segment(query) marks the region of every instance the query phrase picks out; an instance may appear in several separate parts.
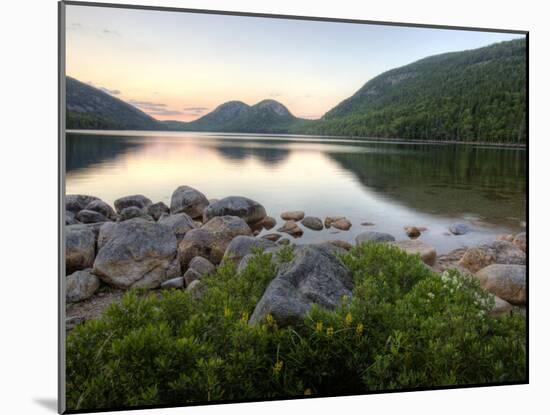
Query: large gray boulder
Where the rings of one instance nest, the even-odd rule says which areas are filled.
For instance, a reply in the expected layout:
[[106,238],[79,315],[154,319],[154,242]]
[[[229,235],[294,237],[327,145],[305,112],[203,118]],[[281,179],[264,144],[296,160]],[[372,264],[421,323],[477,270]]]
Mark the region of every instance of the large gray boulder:
[[96,211],[86,209],[79,211],[76,215],[76,219],[82,223],[87,223],[85,224],[92,223],[105,222],[111,220],[107,218],[107,217],[100,213]]
[[142,209],[136,206],[129,206],[124,208],[120,211],[119,220],[121,221],[125,221],[136,218],[142,218],[146,220],[153,221],[155,220],[152,217],[145,213],[144,209]]
[[72,225],[80,223],[78,222],[80,221],[76,220],[76,216],[73,212],[66,210],[65,213],[65,224],[68,225]]
[[179,257],[183,270],[188,265],[192,258],[197,256],[201,256],[207,259],[214,264],[220,263],[229,244],[236,236],[243,235],[251,236],[252,232],[250,228],[244,220],[238,217],[232,216],[218,216],[210,220],[200,228],[188,231],[178,246]]
[[193,229],[197,228],[193,220],[190,216],[185,213],[179,213],[168,216],[164,216],[158,220],[158,223],[168,226],[174,233],[178,241],[178,242],[182,240],[187,232]]
[[391,234],[381,232],[371,231],[367,231],[361,233],[356,236],[356,243],[359,244],[365,242],[391,242],[396,240]]
[[130,195],[117,199],[114,203],[117,213],[121,213],[123,209],[130,207],[136,207],[144,211],[148,206],[152,204],[152,201],[146,197],[142,195]]
[[254,310],[248,323],[253,324],[261,321],[269,314],[273,317],[279,326],[285,326],[299,322],[314,304],[329,309],[334,309],[341,301],[343,296],[351,297],[353,286],[353,282],[351,274],[330,248],[325,245],[307,245],[295,248],[294,253],[294,259],[289,263],[281,265],[277,276],[269,285]]
[[112,207],[108,204],[102,200],[98,199],[94,200],[87,205],[84,209],[94,211],[99,213],[105,217],[111,220],[116,220],[116,213]]
[[492,264],[478,271],[476,275],[480,282],[481,287],[504,300],[515,305],[525,305],[527,300],[526,281],[526,265]]
[[98,252],[112,236],[115,228],[119,225],[115,222],[107,222],[103,224],[102,225],[99,229],[97,240],[97,250]]
[[524,265],[526,262],[526,254],[514,244],[507,241],[497,240],[490,244],[485,244],[480,246],[467,249],[458,264],[462,267],[473,273],[474,273],[487,266],[493,264],[509,264]]
[[173,193],[171,197],[170,210],[172,214],[181,213],[186,213],[193,219],[202,217],[204,209],[208,206],[209,202],[205,195],[199,191],[189,186],[179,186]]
[[251,237],[252,236],[239,235],[233,239],[227,247],[224,256],[225,259],[231,260],[237,263],[246,255],[252,253],[254,249],[264,250],[268,248],[273,248],[277,247],[277,244],[267,239]]
[[68,274],[78,270],[80,270],[92,267],[94,260],[96,249],[96,237],[92,229],[85,225],[68,225],[66,228],[65,238],[66,242],[65,258],[66,262],[66,271]]
[[86,270],[77,271],[68,276],[66,282],[66,299],[68,303],[77,302],[90,298],[96,292],[100,285],[100,281],[98,277],[91,273],[91,269],[84,269]]
[[177,239],[170,228],[161,224],[140,220],[131,220],[124,222],[118,223],[112,232],[111,236],[103,246],[98,253],[93,266],[93,272],[105,282],[116,287],[123,288],[137,287],[152,288],[158,287],[162,282],[177,275],[179,267],[175,266],[177,253]]
[[94,196],[77,194],[69,194],[71,195],[66,195],[65,200],[65,209],[75,214],[84,209],[93,201],[100,200],[100,199]]
[[169,214],[170,210],[168,206],[163,202],[157,202],[147,207],[147,213],[157,221],[165,214]]
[[203,213],[203,221],[206,222],[214,217],[225,216],[234,216],[242,218],[248,224],[254,224],[262,220],[266,217],[266,210],[261,204],[249,198],[238,196],[230,196],[219,200],[206,208]]

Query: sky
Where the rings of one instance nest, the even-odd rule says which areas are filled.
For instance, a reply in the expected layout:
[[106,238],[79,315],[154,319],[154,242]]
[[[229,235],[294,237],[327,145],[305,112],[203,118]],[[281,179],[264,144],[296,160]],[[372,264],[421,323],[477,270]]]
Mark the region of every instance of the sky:
[[413,62],[424,57],[445,52],[466,50],[520,37],[514,34],[310,21],[143,10],[122,9],[68,5],[66,11],[66,75],[90,84],[134,105],[157,119],[189,121],[199,118],[226,101],[239,100],[252,105],[264,99],[274,99],[285,105],[296,117],[316,119],[356,91],[370,79],[387,70]]

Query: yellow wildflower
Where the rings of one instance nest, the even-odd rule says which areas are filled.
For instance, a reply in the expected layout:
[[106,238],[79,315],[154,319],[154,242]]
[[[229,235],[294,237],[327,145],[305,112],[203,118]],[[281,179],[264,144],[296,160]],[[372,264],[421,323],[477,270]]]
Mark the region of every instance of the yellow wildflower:
[[363,334],[364,328],[363,324],[362,323],[358,323],[360,324],[357,324],[356,329],[356,331],[355,329],[357,335],[360,336]]
[[224,310],[224,317],[228,318],[229,317],[231,316],[231,309],[229,307],[225,307]]
[[304,390],[304,395],[308,396],[311,395],[312,395],[312,390],[309,388],[308,388]]
[[279,360],[274,364],[273,369],[273,374],[277,376],[281,371],[283,367],[283,361]]
[[274,319],[272,315],[271,314],[267,314],[266,319],[266,321],[268,325],[272,325],[274,323]]
[[353,318],[351,313],[349,312],[348,312],[345,318],[345,323],[347,326],[351,326],[352,322],[353,322]]
[[326,333],[328,337],[332,337],[334,333],[334,331],[333,327],[328,327],[326,331]]
[[315,329],[317,333],[321,333],[323,330],[323,321],[322,323],[321,321],[316,323],[316,329]]
[[248,322],[249,316],[248,312],[243,312],[241,316],[241,322],[246,323]]

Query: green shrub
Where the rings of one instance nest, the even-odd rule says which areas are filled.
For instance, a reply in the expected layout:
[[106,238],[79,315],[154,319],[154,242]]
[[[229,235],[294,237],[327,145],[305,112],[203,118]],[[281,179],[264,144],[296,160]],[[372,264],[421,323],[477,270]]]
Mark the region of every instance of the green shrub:
[[263,323],[249,326],[248,319],[267,286],[277,273],[276,263],[293,260],[293,250],[287,247],[273,262],[270,254],[258,252],[239,275],[232,263],[223,263],[215,274],[203,280],[207,288],[201,300],[194,300],[185,291],[173,290],[147,294],[127,293],[120,303],[112,305],[100,319],[83,324],[72,331],[67,340],[67,405],[69,409],[96,409],[112,407],[231,400],[256,400],[317,394],[323,395],[356,394],[379,390],[524,381],[526,373],[525,342],[526,330],[524,317],[516,314],[496,319],[487,315],[494,303],[473,278],[452,271],[440,276],[432,272],[416,257],[407,255],[396,248],[382,244],[362,244],[341,257],[353,274],[355,285],[352,298],[344,298],[340,307],[331,311],[313,307],[300,326],[280,328],[269,315]]

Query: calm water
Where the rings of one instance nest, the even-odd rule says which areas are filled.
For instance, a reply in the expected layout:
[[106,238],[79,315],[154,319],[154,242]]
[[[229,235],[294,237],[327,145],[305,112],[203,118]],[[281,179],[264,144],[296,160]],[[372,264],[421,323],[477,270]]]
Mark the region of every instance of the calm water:
[[[67,133],[67,161],[66,192],[96,195],[109,203],[122,196],[141,193],[155,202],[162,201],[169,205],[172,191],[181,184],[189,185],[201,191],[209,198],[220,198],[231,195],[247,196],[262,203],[270,215],[281,223],[280,214],[286,210],[304,210],[306,214],[323,218],[329,215],[342,215],[351,220],[353,225],[350,231],[325,230],[318,232],[306,229],[303,237],[295,242],[322,241],[332,239],[352,241],[357,234],[366,230],[389,232],[399,239],[407,239],[402,227],[411,225],[428,227],[421,239],[436,247],[439,253],[491,240],[498,234],[520,231],[525,220],[526,186],[526,152],[520,149],[416,143],[376,142],[289,136],[154,132],[104,132]],[[468,222],[473,229],[471,233],[461,236],[449,235],[447,227],[455,221]],[[375,226],[362,226],[361,222],[372,222]]]

